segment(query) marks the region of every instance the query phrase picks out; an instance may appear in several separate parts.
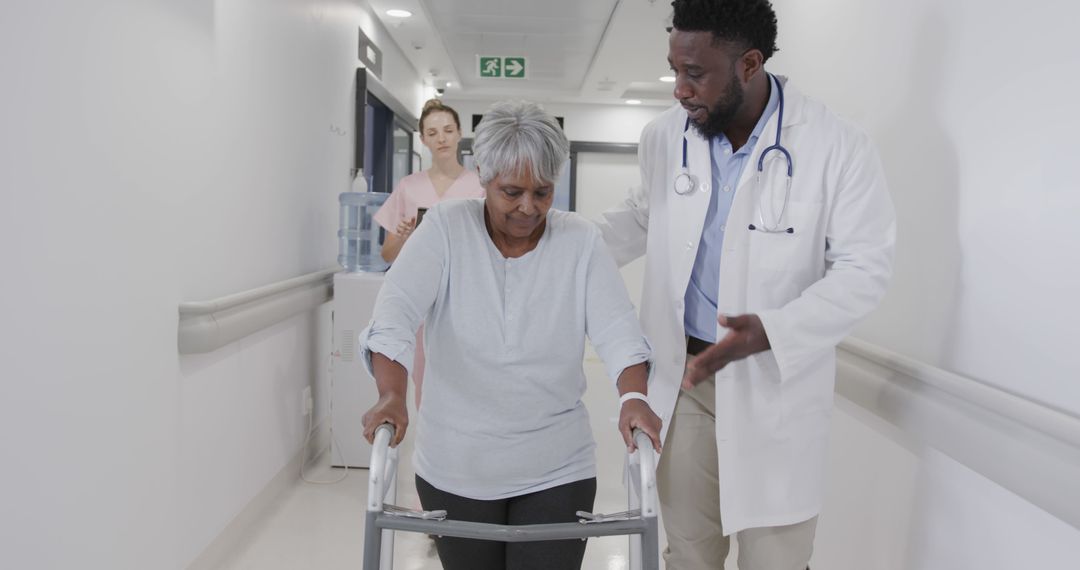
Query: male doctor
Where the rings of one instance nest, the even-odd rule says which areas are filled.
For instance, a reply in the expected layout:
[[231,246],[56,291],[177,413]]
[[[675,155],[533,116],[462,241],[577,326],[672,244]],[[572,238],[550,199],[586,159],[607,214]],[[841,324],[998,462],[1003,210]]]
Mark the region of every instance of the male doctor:
[[647,254],[641,319],[654,348],[655,364],[647,400],[664,421],[664,450],[658,466],[659,494],[668,542],[664,557],[670,570],[722,569],[732,534],[739,540],[739,570],[804,570],[811,555],[816,521],[822,505],[827,439],[833,402],[836,345],[879,303],[890,277],[895,233],[894,213],[877,153],[868,136],[798,91],[787,78],[769,75],[763,66],[776,49],[776,16],[768,0],[675,0],[668,58],[676,77],[674,96],[679,102],[645,127],[639,148],[642,185],[622,206],[606,213],[601,223],[607,243],[622,264]]

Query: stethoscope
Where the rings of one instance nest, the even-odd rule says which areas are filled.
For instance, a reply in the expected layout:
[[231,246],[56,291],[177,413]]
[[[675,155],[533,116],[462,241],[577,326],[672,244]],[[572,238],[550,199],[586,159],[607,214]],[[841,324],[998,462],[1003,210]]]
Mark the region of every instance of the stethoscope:
[[[781,130],[783,122],[784,106],[784,95],[782,87],[779,82],[772,74],[767,74],[776,87],[778,96],[778,113],[775,140],[774,144],[764,149],[759,157],[755,183],[760,189],[765,159],[770,152],[776,151],[783,155],[787,163],[787,174],[785,196],[778,216],[773,208],[769,208],[773,215],[773,223],[766,222],[762,205],[763,193],[759,197],[758,202],[759,224],[749,224],[748,229],[752,231],[761,231],[767,233],[781,233],[794,234],[794,227],[783,227],[783,222],[790,195],[793,171],[793,162],[791,154],[781,143]],[[686,134],[690,126],[690,119],[688,116],[684,128],[684,132],[682,144],[682,159],[680,172],[674,179],[674,191],[679,195],[688,195],[694,193],[698,186],[696,178],[689,171],[688,167],[687,138]]]

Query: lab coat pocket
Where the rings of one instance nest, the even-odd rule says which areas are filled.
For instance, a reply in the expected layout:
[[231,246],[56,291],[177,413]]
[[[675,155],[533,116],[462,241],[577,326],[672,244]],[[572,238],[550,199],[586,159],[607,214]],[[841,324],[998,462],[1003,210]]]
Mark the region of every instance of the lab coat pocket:
[[774,209],[770,212],[759,209],[758,217],[750,230],[750,265],[778,271],[801,272],[807,267],[807,260],[822,257],[825,247],[816,245],[821,242],[818,219],[823,207],[822,203],[806,202],[789,202],[786,206],[779,200],[774,202]]
[[754,429],[766,439],[775,441],[785,439],[787,435],[782,428],[785,422],[783,402],[783,393],[784,387],[781,382],[780,373],[772,351],[766,351],[752,355],[747,359],[753,390],[753,395],[751,399],[754,419]]

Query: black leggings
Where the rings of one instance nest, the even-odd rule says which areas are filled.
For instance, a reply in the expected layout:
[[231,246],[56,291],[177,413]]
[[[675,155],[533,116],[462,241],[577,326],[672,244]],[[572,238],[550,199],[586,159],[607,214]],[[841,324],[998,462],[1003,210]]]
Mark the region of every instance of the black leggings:
[[[447,510],[448,519],[464,521],[511,525],[571,522],[577,521],[576,510],[592,511],[596,492],[596,478],[585,479],[537,492],[501,500],[475,500],[451,494],[437,489],[420,477],[416,476],[417,493],[425,510]],[[570,540],[512,543],[447,537],[434,539],[444,570],[572,570],[581,568],[586,542],[582,540]]]

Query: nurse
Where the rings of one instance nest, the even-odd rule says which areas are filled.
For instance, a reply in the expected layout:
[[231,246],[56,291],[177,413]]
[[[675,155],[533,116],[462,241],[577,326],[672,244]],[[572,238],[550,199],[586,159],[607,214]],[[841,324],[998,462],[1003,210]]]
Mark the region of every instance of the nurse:
[[[466,170],[458,161],[458,144],[462,137],[458,112],[436,99],[425,102],[419,121],[421,141],[431,152],[433,163],[429,169],[406,176],[398,184],[384,205],[379,210],[373,218],[388,232],[381,253],[385,261],[393,263],[416,227],[417,215],[420,208],[428,209],[445,200],[483,197],[484,192],[476,172]],[[425,365],[423,346],[423,327],[418,331],[413,372],[416,406],[420,405]]]
[[373,218],[388,232],[381,254],[385,261],[393,263],[415,228],[419,208],[427,209],[446,199],[483,198],[484,192],[476,172],[466,170],[458,161],[458,145],[462,137],[459,117],[457,112],[437,99],[431,99],[425,103],[419,121],[421,142],[428,148],[432,156],[433,164],[429,169],[406,176],[400,181],[384,205],[379,210]]

